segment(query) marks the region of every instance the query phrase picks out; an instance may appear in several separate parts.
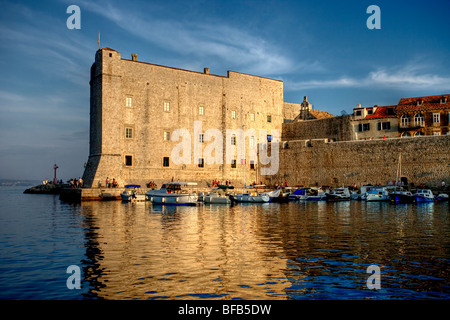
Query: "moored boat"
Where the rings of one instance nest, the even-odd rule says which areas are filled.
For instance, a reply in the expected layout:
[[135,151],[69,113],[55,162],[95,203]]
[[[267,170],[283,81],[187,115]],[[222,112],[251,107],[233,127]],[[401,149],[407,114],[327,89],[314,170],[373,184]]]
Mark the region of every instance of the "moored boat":
[[264,193],[257,192],[259,187],[264,187],[264,185],[255,185],[253,186],[245,187],[253,190],[230,196],[230,199],[235,202],[257,203],[266,203],[270,201],[270,196]]
[[344,201],[351,200],[351,195],[349,189],[346,187],[342,187],[340,188],[336,188],[331,191],[331,192],[326,194],[326,200],[329,201]]
[[434,194],[433,193],[430,189],[417,189],[415,195],[414,194],[416,202],[434,202],[435,198]]
[[141,186],[139,185],[135,185],[131,184],[129,185],[125,185],[125,190],[120,194],[122,201],[145,201],[146,199],[146,195],[140,190]]
[[436,196],[436,201],[448,201],[449,199],[449,195],[445,193],[441,193]]
[[188,188],[198,184],[194,182],[170,182],[162,185],[161,189],[157,190],[151,190],[146,193],[146,196],[149,201],[154,204],[169,205],[196,205],[198,200],[198,195]]
[[414,196],[410,191],[406,190],[401,187],[396,187],[389,195],[390,200],[395,203],[411,203],[415,201],[415,197]]
[[220,188],[214,188],[207,194],[203,195],[203,200],[205,204],[231,204],[231,200],[229,196],[225,193],[224,189]]
[[365,200],[369,202],[374,201],[389,201],[390,199],[388,188],[388,187],[373,186],[365,194]]

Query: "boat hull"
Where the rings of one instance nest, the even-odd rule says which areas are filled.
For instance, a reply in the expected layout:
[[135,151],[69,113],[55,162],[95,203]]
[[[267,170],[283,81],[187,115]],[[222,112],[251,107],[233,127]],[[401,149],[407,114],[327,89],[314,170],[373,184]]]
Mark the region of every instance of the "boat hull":
[[434,202],[434,198],[427,197],[423,196],[416,195],[415,198],[416,202]]
[[389,201],[390,199],[389,195],[384,195],[370,194],[366,194],[366,199],[364,199],[368,202],[385,201]]
[[413,203],[415,200],[414,196],[402,194],[392,194],[390,195],[390,199],[392,202],[399,203]]
[[146,196],[143,194],[139,194],[135,195],[131,194],[123,194],[122,192],[121,197],[122,201],[130,202],[131,201],[146,201]]
[[247,203],[266,203],[270,201],[270,197],[268,196],[264,196],[240,195],[236,195],[232,197],[232,200],[236,202]]
[[147,199],[152,203],[154,204],[165,205],[197,205],[198,201],[198,196],[196,195],[188,195],[190,194],[182,195],[153,195],[149,194],[151,195],[147,195]]
[[327,194],[326,197],[326,201],[347,201],[351,200],[351,197],[349,196],[345,196],[333,195]]
[[213,196],[206,195],[203,200],[205,204],[231,204],[231,200],[229,197],[225,197]]

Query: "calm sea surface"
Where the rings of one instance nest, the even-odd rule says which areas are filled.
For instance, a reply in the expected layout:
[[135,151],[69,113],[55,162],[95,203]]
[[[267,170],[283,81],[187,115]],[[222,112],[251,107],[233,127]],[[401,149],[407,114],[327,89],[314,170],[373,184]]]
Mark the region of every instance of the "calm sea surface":
[[[0,299],[264,299],[450,299],[450,219],[448,203],[438,203],[395,205],[388,203],[343,202],[339,203],[313,202],[301,202],[227,206],[221,205],[203,205],[196,207],[173,207],[155,206],[148,203],[94,202],[71,204],[60,201],[58,196],[22,194],[24,188],[2,187],[0,191]],[[70,265],[79,266],[81,271],[81,289],[69,290],[65,282],[72,275],[66,272]],[[368,289],[367,281],[371,274],[366,271],[371,264],[380,267],[380,289]]]

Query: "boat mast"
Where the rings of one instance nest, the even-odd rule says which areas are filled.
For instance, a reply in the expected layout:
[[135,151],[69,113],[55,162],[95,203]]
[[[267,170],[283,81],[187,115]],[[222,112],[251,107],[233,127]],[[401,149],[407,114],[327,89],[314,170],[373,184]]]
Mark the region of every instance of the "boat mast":
[[399,161],[397,169],[397,172],[395,184],[396,188],[398,186],[398,182],[399,172],[400,170],[400,176],[401,174],[401,152],[399,155]]

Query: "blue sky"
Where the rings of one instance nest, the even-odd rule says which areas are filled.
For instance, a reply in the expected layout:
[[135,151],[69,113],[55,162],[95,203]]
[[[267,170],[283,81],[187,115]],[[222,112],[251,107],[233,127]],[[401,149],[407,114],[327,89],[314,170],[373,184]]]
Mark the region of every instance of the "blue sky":
[[[364,106],[397,104],[399,98],[450,93],[450,40],[449,0],[431,1],[229,1],[53,1],[0,1],[0,179],[43,179],[52,177],[52,167],[55,161],[59,166],[58,177],[65,179],[82,176],[89,153],[89,72],[97,47],[98,31],[101,31],[101,47],[110,47],[120,52],[124,58],[131,58],[131,53],[138,53],[139,60],[197,71],[209,66],[211,73],[223,75],[229,70],[284,80],[284,101],[300,103],[305,95],[315,108],[339,115],[344,111],[349,114],[359,102]],[[72,4],[79,5],[81,12],[81,30],[70,30],[66,27],[67,7]],[[374,4],[381,8],[381,30],[370,30],[366,27],[367,7]]]

